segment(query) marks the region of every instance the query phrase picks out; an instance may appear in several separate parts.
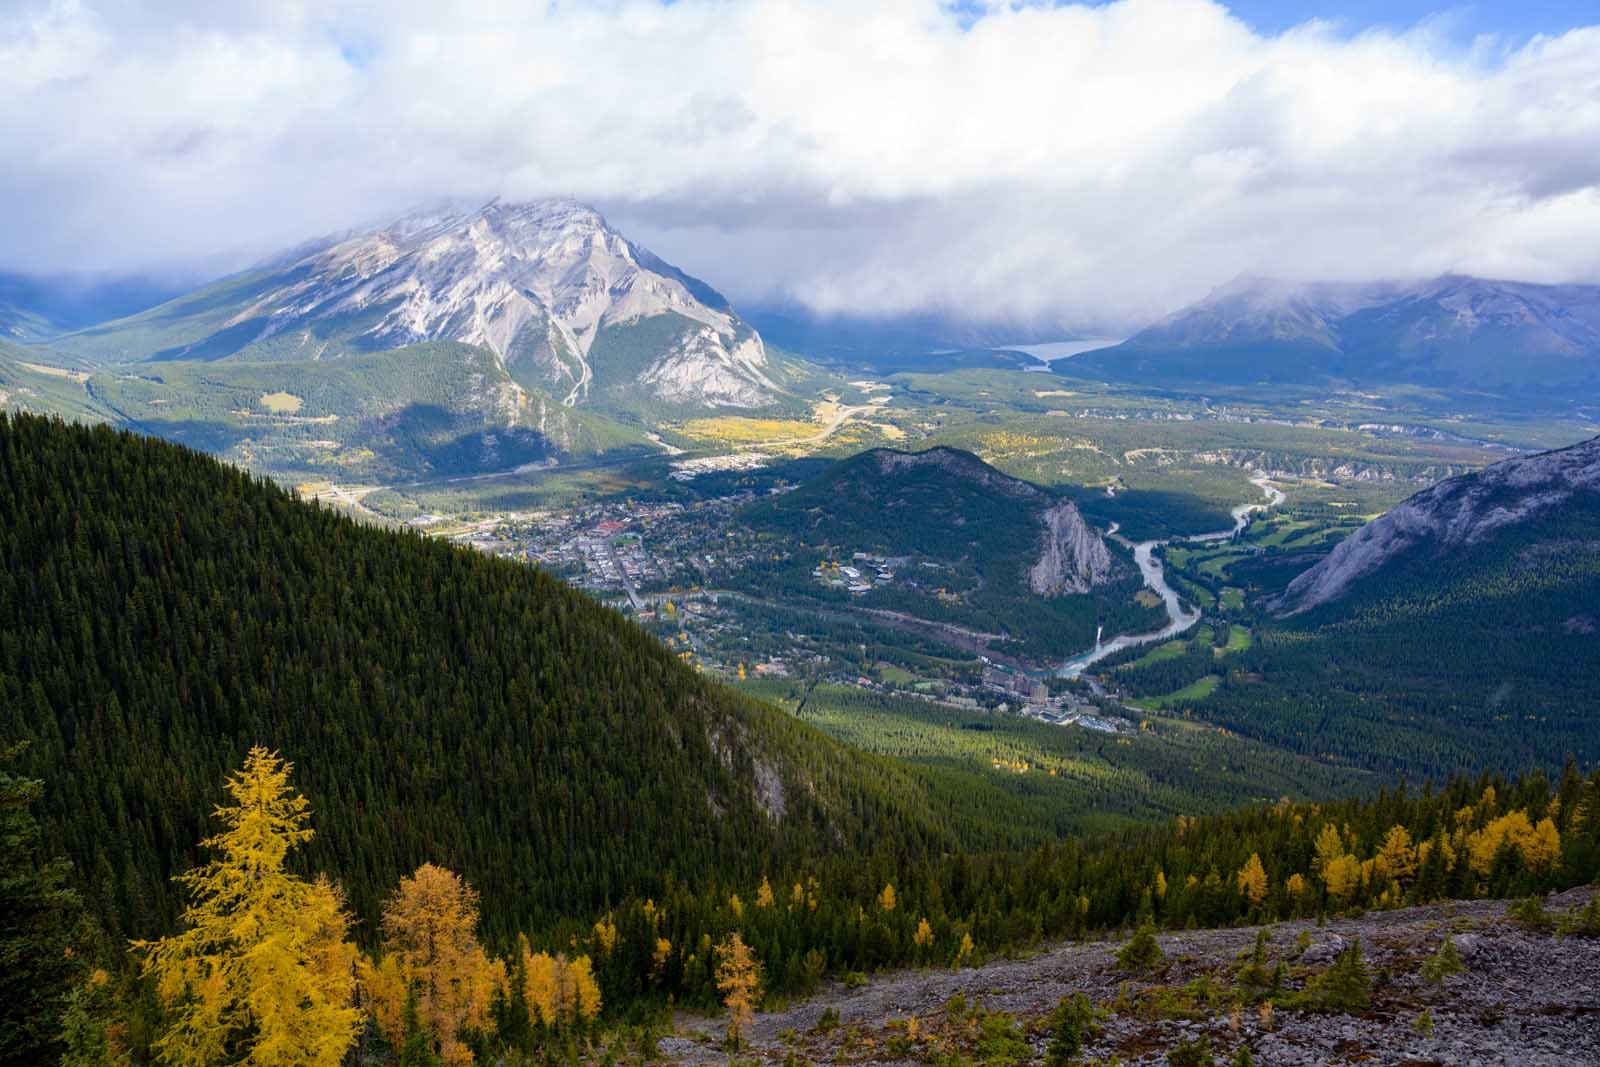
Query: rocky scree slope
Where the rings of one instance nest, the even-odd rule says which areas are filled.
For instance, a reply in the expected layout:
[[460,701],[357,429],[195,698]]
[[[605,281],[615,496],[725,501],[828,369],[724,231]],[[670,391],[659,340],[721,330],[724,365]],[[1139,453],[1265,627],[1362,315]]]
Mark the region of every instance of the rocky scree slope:
[[[1358,918],[1286,922],[1267,927],[1267,968],[1283,961],[1291,988],[1326,970],[1337,954],[1358,938],[1372,982],[1370,1009],[1353,1013],[1279,1010],[1264,1018],[1257,1010],[1180,1010],[1182,986],[1202,980],[1225,992],[1262,927],[1158,934],[1164,961],[1154,972],[1138,976],[1117,968],[1118,941],[1063,944],[1031,956],[953,972],[944,968],[892,974],[853,990],[836,986],[799,1004],[755,1017],[742,1055],[751,1063],[903,1064],[982,1061],[983,1013],[1008,1013],[1032,1057],[1008,1062],[1043,1062],[1050,1016],[1062,998],[1083,994],[1106,1013],[1098,1035],[1086,1041],[1080,1062],[1162,1066],[1182,1043],[1208,1039],[1215,1059],[1201,1062],[1229,1063],[1245,1045],[1258,1067],[1290,1067],[1358,1063],[1381,1067],[1581,1067],[1600,1064],[1600,941],[1527,927],[1508,918],[1505,901],[1475,901],[1371,913]],[[678,1036],[660,1042],[668,1062],[699,1065],[728,1062],[720,1041],[722,1020],[682,1017]],[[1448,937],[1454,942],[1465,970],[1432,984],[1418,973]],[[1559,894],[1544,902],[1553,915],[1581,906],[1596,892],[1592,887]],[[919,1037],[907,1044],[905,1020],[917,1018]],[[970,1059],[938,1061],[941,1052],[954,1052]]]

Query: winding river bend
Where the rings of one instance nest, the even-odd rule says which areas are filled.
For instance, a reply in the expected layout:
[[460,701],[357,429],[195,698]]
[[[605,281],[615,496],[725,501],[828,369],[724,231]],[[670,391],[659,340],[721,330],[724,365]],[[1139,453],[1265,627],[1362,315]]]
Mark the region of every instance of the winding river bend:
[[1268,510],[1281,504],[1286,498],[1285,494],[1272,485],[1267,474],[1258,472],[1249,479],[1266,496],[1264,502],[1241,505],[1232,509],[1233,528],[1185,537],[1131,543],[1119,535],[1117,524],[1112,524],[1106,535],[1132,550],[1145,586],[1161,598],[1168,616],[1168,623],[1157,631],[1138,634],[1122,634],[1096,644],[1093,648],[1065,662],[1056,674],[1063,678],[1077,678],[1096,663],[1127,648],[1166,640],[1192,628],[1202,617],[1198,610],[1186,611],[1178,594],[1165,581],[1163,564],[1154,554],[1155,548],[1172,543],[1205,543],[1229,539],[1244,529],[1253,513]]

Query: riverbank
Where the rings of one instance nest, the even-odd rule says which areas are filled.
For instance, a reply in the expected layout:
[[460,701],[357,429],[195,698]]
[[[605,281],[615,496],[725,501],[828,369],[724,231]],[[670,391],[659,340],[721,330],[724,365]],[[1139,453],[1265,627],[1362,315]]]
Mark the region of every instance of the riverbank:
[[1115,522],[1107,532],[1107,537],[1132,550],[1145,587],[1161,598],[1168,615],[1168,623],[1159,630],[1140,634],[1122,634],[1096,644],[1094,648],[1066,661],[1057,672],[1058,678],[1073,679],[1079,677],[1091,666],[1125,649],[1167,640],[1187,631],[1199,622],[1202,612],[1187,609],[1177,592],[1165,581],[1164,566],[1155,553],[1156,548],[1175,543],[1209,543],[1232,538],[1244,530],[1253,515],[1279,506],[1287,499],[1286,494],[1272,484],[1270,474],[1258,472],[1249,479],[1266,497],[1265,502],[1242,504],[1231,510],[1234,526],[1230,529],[1181,537],[1132,543],[1121,537]]

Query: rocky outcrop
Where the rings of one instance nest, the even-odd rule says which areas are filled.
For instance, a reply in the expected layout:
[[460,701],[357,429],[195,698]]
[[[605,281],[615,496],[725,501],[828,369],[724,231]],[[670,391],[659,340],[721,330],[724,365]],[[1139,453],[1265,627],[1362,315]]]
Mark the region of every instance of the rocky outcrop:
[[1048,597],[1069,593],[1083,594],[1110,581],[1116,568],[1116,562],[1100,533],[1087,524],[1071,501],[1061,501],[1040,514],[1045,531],[1041,556],[1028,572],[1028,586],[1035,594]]
[[1507,460],[1474,473],[1449,479],[1411,497],[1339,544],[1327,558],[1293,580],[1268,606],[1279,616],[1291,616],[1338,600],[1400,557],[1420,551],[1438,556],[1484,543],[1508,528],[1533,522],[1570,502],[1578,494],[1600,494],[1600,437],[1566,449]]

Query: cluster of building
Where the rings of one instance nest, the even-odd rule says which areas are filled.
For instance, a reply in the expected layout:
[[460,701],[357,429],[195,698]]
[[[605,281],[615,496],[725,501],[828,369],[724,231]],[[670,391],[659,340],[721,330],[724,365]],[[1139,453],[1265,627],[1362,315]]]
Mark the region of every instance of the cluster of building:
[[900,565],[903,561],[856,551],[852,557],[851,564],[842,564],[836,561],[822,561],[812,571],[813,578],[825,587],[845,590],[854,595],[859,595],[870,592],[874,587],[890,585],[895,579],[894,567]]

